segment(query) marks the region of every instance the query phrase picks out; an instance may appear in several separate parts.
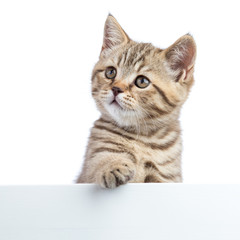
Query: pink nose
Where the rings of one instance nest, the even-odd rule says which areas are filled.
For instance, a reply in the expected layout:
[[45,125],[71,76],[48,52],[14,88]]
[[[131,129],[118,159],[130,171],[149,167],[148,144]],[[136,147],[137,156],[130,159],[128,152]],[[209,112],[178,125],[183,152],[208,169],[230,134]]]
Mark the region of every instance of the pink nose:
[[123,90],[121,88],[117,87],[113,87],[112,89],[114,96],[117,96],[118,94],[123,92]]

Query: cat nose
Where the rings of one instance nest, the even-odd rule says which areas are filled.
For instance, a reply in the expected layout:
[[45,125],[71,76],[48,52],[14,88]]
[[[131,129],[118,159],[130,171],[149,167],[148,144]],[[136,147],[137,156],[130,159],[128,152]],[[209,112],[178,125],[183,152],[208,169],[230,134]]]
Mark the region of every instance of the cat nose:
[[124,91],[120,88],[118,87],[114,87],[113,86],[112,91],[115,97],[116,96],[118,95],[118,94],[123,92]]

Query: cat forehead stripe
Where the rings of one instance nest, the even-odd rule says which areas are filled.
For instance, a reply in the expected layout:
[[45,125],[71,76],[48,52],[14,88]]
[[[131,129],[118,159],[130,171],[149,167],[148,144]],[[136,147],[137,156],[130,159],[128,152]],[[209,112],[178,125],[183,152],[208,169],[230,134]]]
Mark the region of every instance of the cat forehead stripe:
[[135,66],[137,62],[142,61],[146,60],[145,59],[150,53],[154,48],[151,44],[147,44],[141,43],[142,44],[138,44],[129,49],[130,53],[127,59],[126,64],[128,66]]
[[128,46],[126,50],[121,54],[120,55],[117,62],[117,65],[120,66],[120,64],[124,66],[128,66],[128,67],[136,65],[136,63],[140,61],[144,61],[145,58],[154,48],[151,44],[147,43],[141,43],[137,44]]

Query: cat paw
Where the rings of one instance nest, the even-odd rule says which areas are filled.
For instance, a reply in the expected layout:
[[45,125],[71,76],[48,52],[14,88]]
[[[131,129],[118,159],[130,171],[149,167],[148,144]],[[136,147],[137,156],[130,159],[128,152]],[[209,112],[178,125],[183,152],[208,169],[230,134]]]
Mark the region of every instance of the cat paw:
[[132,168],[129,163],[125,163],[127,164],[117,164],[106,169],[100,174],[98,183],[99,183],[100,186],[104,188],[115,188],[128,182],[133,179],[135,173],[133,165]]

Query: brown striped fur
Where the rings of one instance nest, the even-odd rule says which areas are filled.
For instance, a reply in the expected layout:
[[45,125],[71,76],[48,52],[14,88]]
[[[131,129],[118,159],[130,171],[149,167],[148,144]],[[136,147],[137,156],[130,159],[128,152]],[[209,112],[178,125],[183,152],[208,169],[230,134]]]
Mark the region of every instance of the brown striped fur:
[[[97,183],[106,188],[113,188],[128,182],[182,182],[181,161],[182,146],[180,126],[178,120],[181,107],[186,100],[193,81],[194,64],[196,55],[196,46],[192,37],[188,34],[178,39],[175,43],[165,50],[157,48],[149,43],[138,43],[130,39],[113,16],[109,15],[105,24],[103,45],[99,60],[94,67],[92,75],[92,95],[101,114],[100,119],[96,121],[91,131],[82,171],[76,183]],[[135,81],[138,76],[145,76],[151,83],[145,88],[138,88]],[[109,67],[114,67],[117,75],[112,79],[106,78],[105,71]],[[120,91],[116,96],[112,87]]]

